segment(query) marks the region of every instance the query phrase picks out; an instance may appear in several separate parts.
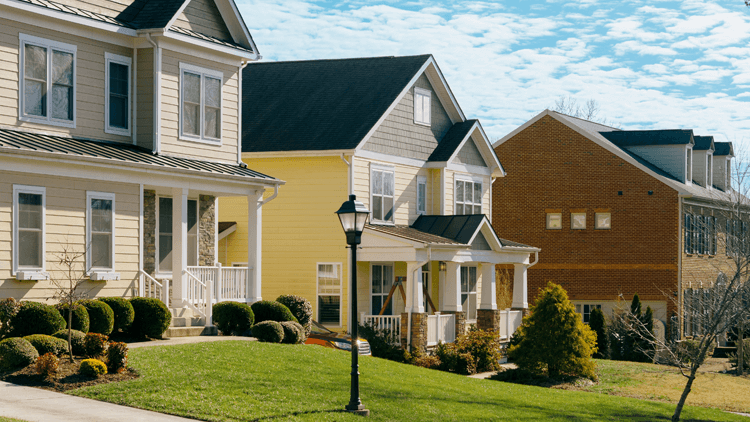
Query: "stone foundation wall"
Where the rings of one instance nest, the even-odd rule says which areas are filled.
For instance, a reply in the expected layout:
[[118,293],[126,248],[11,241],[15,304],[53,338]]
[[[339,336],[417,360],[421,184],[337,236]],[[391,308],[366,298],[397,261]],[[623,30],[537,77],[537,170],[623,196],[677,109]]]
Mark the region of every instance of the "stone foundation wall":
[[203,266],[214,266],[216,258],[215,244],[216,232],[216,216],[215,197],[207,195],[200,195],[199,200],[199,246],[198,265]]
[[484,330],[490,330],[499,331],[500,325],[500,310],[496,310],[479,309],[477,312],[477,328]]
[[[412,346],[411,350],[413,351],[418,349],[423,352],[426,350],[427,342],[427,313],[411,313],[411,342]],[[407,338],[408,328],[408,313],[401,313],[401,344],[406,348],[408,348]]]
[[143,214],[144,218],[143,233],[143,268],[145,272],[153,276],[155,272],[155,267],[156,251],[155,247],[156,225],[156,193],[152,190],[144,190],[143,195]]

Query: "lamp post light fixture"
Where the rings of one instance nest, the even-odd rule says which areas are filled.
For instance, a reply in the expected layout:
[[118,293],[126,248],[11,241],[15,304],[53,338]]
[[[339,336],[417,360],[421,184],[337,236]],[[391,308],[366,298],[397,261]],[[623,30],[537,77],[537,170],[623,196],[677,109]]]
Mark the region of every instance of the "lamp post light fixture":
[[356,195],[349,195],[349,200],[343,203],[340,209],[336,211],[346,236],[346,241],[351,250],[351,289],[350,314],[352,323],[350,328],[351,334],[351,354],[352,358],[350,400],[349,404],[345,406],[346,411],[364,416],[368,416],[370,412],[361,402],[359,395],[359,383],[358,360],[359,352],[357,312],[357,263],[356,250],[361,241],[361,235],[369,216],[369,210],[360,202],[356,200]]

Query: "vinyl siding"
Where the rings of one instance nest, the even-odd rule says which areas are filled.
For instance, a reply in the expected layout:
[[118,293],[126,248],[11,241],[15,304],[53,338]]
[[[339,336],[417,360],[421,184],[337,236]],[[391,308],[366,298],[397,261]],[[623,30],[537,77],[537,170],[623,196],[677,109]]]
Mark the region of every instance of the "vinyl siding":
[[454,195],[455,181],[460,179],[481,180],[482,184],[482,213],[486,215],[490,218],[490,214],[491,186],[491,181],[489,176],[482,176],[465,173],[446,170],[446,215],[450,215],[454,214],[455,195]]
[[137,122],[137,144],[145,148],[154,149],[153,111],[154,109],[154,102],[153,98],[154,92],[154,50],[151,48],[137,50],[137,82],[136,86],[137,92],[136,100],[137,104],[136,118]]
[[56,2],[75,7],[88,11],[112,17],[116,17],[128,7],[134,1],[124,0],[119,1],[109,0],[55,0]]
[[[647,146],[625,147],[625,149],[647,160],[676,178],[680,181],[685,182],[686,154],[687,145],[655,145],[651,146]],[[696,160],[694,155],[693,160]]]
[[115,193],[115,271],[120,273],[121,279],[117,281],[99,282],[87,282],[80,291],[90,291],[89,295],[93,297],[110,296],[129,296],[135,293],[137,282],[139,250],[139,185],[86,180],[60,177],[54,178],[9,172],[0,172],[0,281],[3,287],[0,291],[0,298],[13,297],[17,299],[42,301],[53,298],[54,290],[53,281],[19,281],[12,277],[12,216],[13,184],[19,184],[46,187],[46,222],[45,226],[46,248],[46,269],[54,277],[63,280],[55,254],[61,251],[62,246],[70,243],[76,251],[82,251],[85,247],[86,221],[86,192],[91,191]]
[[213,0],[192,0],[175,22],[174,26],[182,28],[190,29],[199,33],[224,40],[233,40],[226,26],[220,13]]
[[482,156],[473,139],[469,139],[463,147],[459,151],[454,160],[455,163],[469,165],[479,166],[483,167],[487,167],[487,166]]

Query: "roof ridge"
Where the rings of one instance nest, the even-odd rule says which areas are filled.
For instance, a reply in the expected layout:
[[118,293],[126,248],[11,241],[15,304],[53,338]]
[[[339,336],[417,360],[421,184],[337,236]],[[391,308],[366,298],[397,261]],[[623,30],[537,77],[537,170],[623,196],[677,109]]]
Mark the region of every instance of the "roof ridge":
[[343,58],[314,59],[292,60],[264,61],[254,62],[250,63],[250,66],[255,66],[273,64],[298,63],[310,63],[314,62],[317,63],[343,61],[360,61],[380,59],[400,59],[424,57],[426,59],[432,56],[432,54],[422,54],[420,55],[394,56],[377,56],[365,57]]

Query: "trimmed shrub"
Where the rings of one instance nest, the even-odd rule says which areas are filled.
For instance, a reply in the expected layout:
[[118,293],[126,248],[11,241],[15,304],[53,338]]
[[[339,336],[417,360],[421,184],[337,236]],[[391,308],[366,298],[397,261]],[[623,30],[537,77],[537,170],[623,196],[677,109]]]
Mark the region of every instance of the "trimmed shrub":
[[267,321],[263,321],[253,326],[252,329],[253,336],[257,338],[260,342],[280,343],[284,340],[284,330],[282,326],[279,322],[269,320]]
[[59,359],[53,353],[47,353],[38,357],[35,364],[35,367],[37,374],[42,375],[46,378],[52,378],[56,374],[58,369]]
[[444,343],[440,342],[435,350],[435,354],[441,363],[438,369],[445,371],[454,372],[463,375],[469,375],[477,373],[475,358],[469,353],[459,351],[455,343]]
[[591,310],[589,320],[589,326],[597,335],[596,344],[597,351],[593,355],[594,358],[606,359],[609,355],[608,336],[606,329],[606,324],[604,314],[601,309],[595,308]]
[[[84,339],[87,334],[80,331],[75,330],[71,330],[71,338],[72,348],[73,354],[81,356],[84,355]],[[66,351],[67,353],[68,330],[64,329],[57,332],[53,334],[53,336],[66,342]]]
[[128,332],[135,336],[145,336],[153,338],[160,338],[170,325],[172,316],[169,310],[163,302],[155,298],[148,298],[136,297],[129,300],[133,307],[135,315],[132,323]]
[[441,361],[437,355],[429,355],[421,353],[417,354],[412,354],[412,358],[411,363],[415,366],[421,367],[429,369],[438,369],[441,365]]
[[107,350],[108,341],[108,337],[104,335],[96,333],[90,332],[85,335],[83,349],[84,347],[84,356],[91,358],[96,358],[104,355]]
[[82,375],[93,378],[98,378],[98,377],[107,373],[107,368],[105,364],[101,361],[97,359],[85,359],[80,363],[79,371]]
[[244,303],[225,301],[214,305],[213,310],[213,323],[216,325],[223,335],[243,335],[254,325],[254,314],[252,308],[248,305]]
[[[73,307],[72,324],[72,329],[86,333],[89,331],[90,323],[89,315],[87,309],[82,305],[78,303],[74,303]],[[65,328],[68,328],[67,324],[68,320],[68,311],[69,307],[67,303],[60,303],[55,306],[66,323]]]
[[405,350],[395,343],[395,337],[394,333],[387,329],[380,329],[370,322],[365,325],[359,325],[358,331],[358,335],[362,338],[366,339],[369,343],[372,356],[402,363],[409,361]]
[[13,298],[8,298],[0,300],[0,339],[5,338],[12,330],[12,326],[11,322],[20,309],[21,304]]
[[39,334],[35,334],[24,337],[27,341],[29,341],[36,350],[40,356],[49,353],[59,356],[68,351],[68,346],[67,341],[48,335]]
[[15,337],[13,338],[8,338],[0,341],[0,365],[5,368],[13,368],[24,367],[34,363],[39,356],[38,352],[30,342],[22,338]]
[[53,306],[38,302],[22,301],[18,312],[12,320],[11,326],[13,326],[12,337],[22,337],[33,334],[45,334],[50,335],[66,327],[65,321],[55,307]]
[[114,316],[113,332],[125,331],[133,323],[135,312],[132,305],[128,299],[117,297],[104,297],[98,299],[107,304],[113,310]]
[[127,366],[128,356],[128,348],[126,343],[120,342],[110,342],[107,349],[107,368],[110,373],[119,373],[124,371]]
[[266,321],[274,321],[278,322],[289,321],[294,321],[299,322],[285,305],[275,301],[258,301],[251,305],[255,318],[255,324]]
[[308,337],[311,331],[312,325],[313,308],[310,302],[304,297],[293,295],[281,295],[275,300],[278,302],[286,306],[296,318],[304,330],[305,338]]
[[304,328],[298,322],[292,321],[285,321],[280,323],[283,329],[283,343],[288,344],[299,344],[304,342],[305,338],[304,332]]
[[468,333],[457,338],[454,344],[459,354],[463,353],[467,353],[472,356],[477,372],[488,372],[500,369],[498,361],[504,356],[497,332],[490,330],[482,330],[472,326]]
[[102,301],[98,300],[85,299],[77,302],[85,307],[89,315],[90,323],[89,332],[101,334],[107,336],[112,332],[114,325],[114,313],[111,307]]

